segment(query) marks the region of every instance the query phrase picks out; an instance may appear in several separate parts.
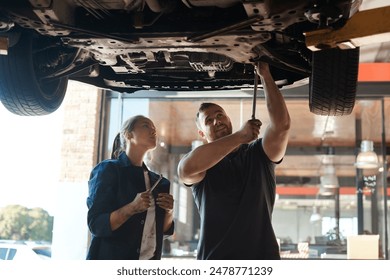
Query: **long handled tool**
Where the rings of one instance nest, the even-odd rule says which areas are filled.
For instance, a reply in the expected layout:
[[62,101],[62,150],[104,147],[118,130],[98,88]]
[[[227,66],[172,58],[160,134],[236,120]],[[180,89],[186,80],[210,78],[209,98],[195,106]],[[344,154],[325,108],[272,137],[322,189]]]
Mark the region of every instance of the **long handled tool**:
[[151,192],[156,188],[158,184],[161,180],[163,177],[161,173],[158,179],[153,185],[150,189],[150,193]]
[[257,94],[258,80],[259,78],[257,72],[257,65],[255,65],[254,68],[254,90],[252,104],[252,119],[255,119],[256,103]]

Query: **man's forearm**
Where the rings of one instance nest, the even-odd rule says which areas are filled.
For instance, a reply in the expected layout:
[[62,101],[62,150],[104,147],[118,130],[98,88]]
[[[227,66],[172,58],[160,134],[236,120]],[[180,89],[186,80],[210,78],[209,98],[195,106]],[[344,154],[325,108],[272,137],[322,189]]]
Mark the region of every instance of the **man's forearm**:
[[284,130],[289,128],[290,122],[290,118],[286,104],[284,99],[279,89],[275,83],[270,73],[269,72],[260,77],[264,88],[265,94],[266,103],[269,114],[270,120],[271,120],[271,124],[274,128],[278,127],[278,129]]
[[266,104],[270,120],[270,123],[267,127],[263,137],[263,147],[265,152],[270,160],[276,162],[282,159],[285,153],[288,142],[288,136],[291,122],[288,110],[283,96],[275,83],[271,74],[269,71],[268,67],[262,69],[260,77],[263,85],[265,96]]
[[209,169],[215,165],[228,154],[237,148],[241,143],[241,139],[239,133],[235,133],[219,139],[213,142],[202,145],[197,148],[185,156],[179,164],[179,176],[183,179],[188,178],[200,173],[204,172]]

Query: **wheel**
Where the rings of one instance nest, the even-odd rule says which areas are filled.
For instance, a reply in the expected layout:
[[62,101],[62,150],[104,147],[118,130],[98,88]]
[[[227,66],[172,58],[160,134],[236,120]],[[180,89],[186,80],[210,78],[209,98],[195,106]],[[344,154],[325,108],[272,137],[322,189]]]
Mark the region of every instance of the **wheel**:
[[48,67],[49,62],[40,63],[42,57],[48,56],[47,50],[43,51],[44,55],[39,55],[36,53],[42,50],[35,49],[33,35],[29,33],[21,33],[18,42],[9,48],[8,55],[0,55],[0,99],[3,105],[11,112],[18,115],[27,116],[36,116],[49,114],[57,110],[60,106],[64,98],[66,91],[68,82],[68,78],[61,78],[48,82],[40,81]]
[[336,116],[349,115],[353,110],[356,98],[357,83],[360,48],[344,50],[335,48],[313,52],[312,67],[312,72],[310,80],[309,103],[310,111],[315,114],[320,115]]

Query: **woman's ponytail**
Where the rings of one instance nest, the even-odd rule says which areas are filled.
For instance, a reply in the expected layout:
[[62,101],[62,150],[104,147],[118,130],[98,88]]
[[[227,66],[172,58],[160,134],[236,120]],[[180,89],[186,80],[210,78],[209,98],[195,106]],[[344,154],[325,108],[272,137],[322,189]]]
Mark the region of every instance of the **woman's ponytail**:
[[126,133],[133,131],[135,125],[138,120],[141,119],[146,118],[142,115],[137,115],[132,117],[125,121],[121,128],[121,130],[116,136],[113,143],[111,155],[111,159],[116,159],[120,156],[119,155],[121,152],[126,150],[126,141],[125,137]]
[[113,142],[112,150],[111,155],[111,159],[116,159],[118,158],[120,153],[122,150],[121,140],[120,133],[118,133],[115,138]]

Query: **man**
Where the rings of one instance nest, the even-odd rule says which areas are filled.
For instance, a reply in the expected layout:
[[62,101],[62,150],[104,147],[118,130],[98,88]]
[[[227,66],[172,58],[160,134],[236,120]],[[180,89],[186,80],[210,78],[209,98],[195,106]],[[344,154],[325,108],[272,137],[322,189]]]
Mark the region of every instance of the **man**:
[[260,62],[258,66],[258,72],[264,89],[266,102],[270,123],[266,129],[263,138],[258,139],[261,125],[261,121],[257,119],[248,120],[237,132],[232,133],[232,123],[222,107],[213,103],[203,103],[197,115],[196,122],[200,136],[204,138],[207,143],[195,149],[183,157],[178,166],[178,173],[181,181],[192,188],[193,195],[199,211],[201,222],[197,259],[280,259],[279,249],[271,222],[276,187],[274,169],[276,164],[282,161],[287,147],[290,124],[290,117],[284,99],[270,73],[268,64]]

